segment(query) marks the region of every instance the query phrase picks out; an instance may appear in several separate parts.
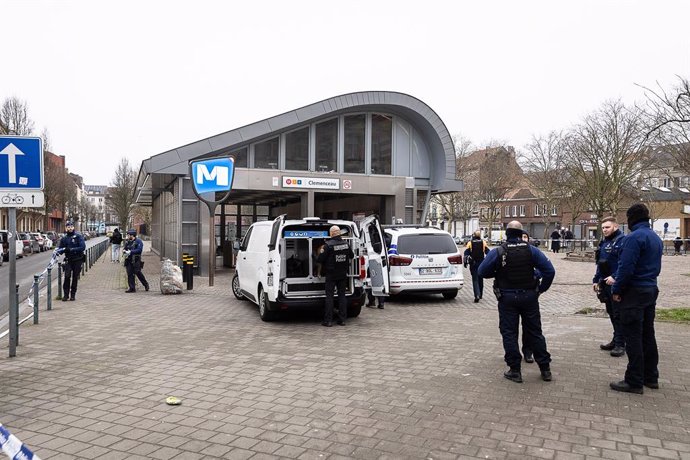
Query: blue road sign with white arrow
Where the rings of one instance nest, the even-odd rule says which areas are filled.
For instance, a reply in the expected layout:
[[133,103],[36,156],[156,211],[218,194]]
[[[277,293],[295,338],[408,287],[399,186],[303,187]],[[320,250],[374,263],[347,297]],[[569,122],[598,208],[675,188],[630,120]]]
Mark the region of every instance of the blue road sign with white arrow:
[[0,189],[25,190],[42,190],[44,186],[43,157],[42,140],[37,137],[0,136]]

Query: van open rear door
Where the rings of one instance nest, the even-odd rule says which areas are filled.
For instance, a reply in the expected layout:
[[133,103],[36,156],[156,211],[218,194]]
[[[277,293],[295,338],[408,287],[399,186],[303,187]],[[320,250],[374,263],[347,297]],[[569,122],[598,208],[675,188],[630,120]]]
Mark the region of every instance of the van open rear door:
[[359,223],[362,243],[366,251],[367,262],[368,266],[368,276],[372,290],[373,295],[382,296],[386,296],[390,293],[389,286],[389,280],[387,250],[382,229],[376,216],[368,216]]

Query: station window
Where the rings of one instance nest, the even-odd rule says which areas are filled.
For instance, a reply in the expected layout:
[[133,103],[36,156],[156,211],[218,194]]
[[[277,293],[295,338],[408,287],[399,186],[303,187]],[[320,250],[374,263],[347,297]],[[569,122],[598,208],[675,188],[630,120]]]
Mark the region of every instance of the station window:
[[344,172],[349,173],[365,173],[365,126],[366,116],[362,114],[344,117]]
[[230,152],[230,155],[234,157],[235,160],[234,165],[236,167],[240,167],[244,168],[248,167],[248,157],[247,152],[249,148],[246,147]]
[[263,142],[257,143],[254,147],[254,168],[278,169],[278,148],[279,142],[277,137]]
[[305,127],[301,129],[287,133],[285,137],[285,170],[297,170],[304,171],[308,170],[309,150],[309,127]]
[[316,125],[315,135],[316,163],[316,171],[320,172],[337,171],[338,123],[338,119],[335,118]]
[[392,151],[392,117],[380,114],[372,114],[372,121],[371,158],[371,174],[384,174],[391,175]]

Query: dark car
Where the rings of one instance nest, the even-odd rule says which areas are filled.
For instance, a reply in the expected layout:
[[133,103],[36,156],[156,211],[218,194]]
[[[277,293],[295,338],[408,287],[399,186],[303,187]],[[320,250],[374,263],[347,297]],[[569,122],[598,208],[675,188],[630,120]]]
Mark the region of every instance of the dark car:
[[[9,251],[10,253],[9,244],[9,231],[5,230],[0,230],[0,241],[2,245],[3,251],[2,257],[4,261],[9,261]],[[15,237],[15,240],[16,258],[23,258],[23,243]]]

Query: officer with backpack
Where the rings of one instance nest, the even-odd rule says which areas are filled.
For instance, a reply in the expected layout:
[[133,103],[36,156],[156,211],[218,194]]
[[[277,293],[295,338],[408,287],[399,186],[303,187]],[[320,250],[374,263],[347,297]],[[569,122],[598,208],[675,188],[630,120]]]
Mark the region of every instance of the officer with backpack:
[[467,247],[464,253],[464,267],[469,267],[472,279],[474,296],[474,303],[478,303],[483,295],[483,279],[476,273],[479,266],[485,258],[485,254],[489,252],[486,242],[481,238],[481,232],[478,230],[473,233],[471,241],[467,243]]
[[[478,268],[478,275],[483,278],[495,278],[494,291],[498,300],[499,324],[505,354],[504,358],[510,369],[503,374],[506,379],[522,384],[521,366],[522,358],[518,341],[518,332],[520,320],[523,324],[523,332],[539,366],[542,380],[551,382],[552,378],[550,367],[551,360],[542,331],[538,299],[540,294],[548,290],[555,276],[555,269],[546,256],[537,248],[522,240],[522,224],[518,221],[512,221],[507,225],[506,234],[507,241],[497,248],[489,252]],[[541,279],[535,279],[535,268],[541,275]]]
[[593,280],[593,288],[601,302],[605,304],[613,329],[613,338],[609,343],[599,345],[601,350],[609,351],[611,356],[618,357],[625,355],[625,344],[620,323],[620,303],[612,301],[611,286],[606,284],[606,279],[615,273],[618,268],[618,262],[624,235],[619,229],[616,217],[609,216],[602,220],[602,232],[604,237],[600,242],[595,254],[596,270]]

